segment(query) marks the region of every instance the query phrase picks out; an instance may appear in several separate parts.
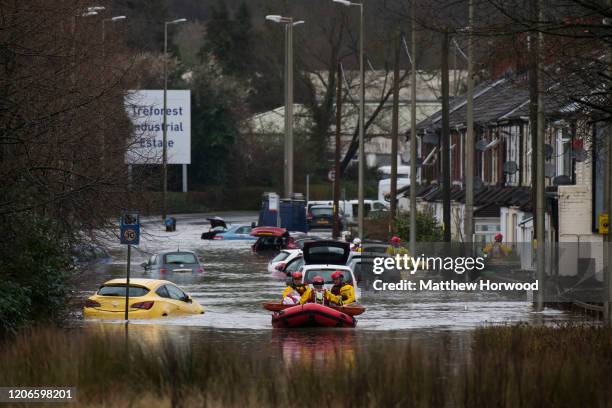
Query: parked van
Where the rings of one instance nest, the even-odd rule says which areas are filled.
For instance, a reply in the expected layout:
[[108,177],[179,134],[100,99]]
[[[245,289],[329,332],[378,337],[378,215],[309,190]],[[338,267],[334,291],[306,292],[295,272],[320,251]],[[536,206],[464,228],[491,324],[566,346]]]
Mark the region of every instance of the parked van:
[[[391,166],[382,166],[378,168],[378,170],[382,177],[379,182],[378,189],[378,200],[382,202],[388,202],[385,199],[385,195],[389,194],[391,190]],[[397,166],[397,189],[410,185],[410,166]]]
[[[341,217],[350,223],[354,223],[357,222],[358,212],[358,200],[339,200],[339,209]],[[366,199],[364,202],[364,216],[368,217],[372,211],[376,212],[389,210],[389,203],[381,200],[376,200]],[[333,206],[333,200],[316,200],[314,201],[309,201],[307,205],[307,214],[309,213],[312,206],[318,205]]]

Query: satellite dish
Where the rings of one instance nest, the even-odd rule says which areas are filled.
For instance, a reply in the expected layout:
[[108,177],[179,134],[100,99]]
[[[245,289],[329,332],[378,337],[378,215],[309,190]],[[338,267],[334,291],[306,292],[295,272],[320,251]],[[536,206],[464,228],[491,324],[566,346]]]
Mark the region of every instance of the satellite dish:
[[544,149],[544,155],[546,159],[547,160],[548,160],[552,157],[553,153],[553,147],[549,144],[545,144]]
[[573,184],[571,178],[565,175],[561,175],[553,178],[553,184],[557,186],[562,185],[569,185]]
[[511,175],[515,174],[518,170],[518,166],[516,162],[512,161],[507,161],[509,162],[504,163],[503,168],[503,172],[506,174]]
[[545,163],[545,170],[544,168],[545,177],[549,178],[554,177],[556,172],[556,168],[555,164],[551,163]]
[[429,144],[431,145],[435,145],[439,144],[439,136],[435,133],[426,133],[423,137],[422,139],[423,143]]
[[481,139],[476,143],[475,148],[478,150],[482,151],[486,151],[489,143],[486,139]]
[[583,162],[586,160],[587,156],[586,152],[584,149],[581,149],[573,151],[572,156],[577,162]]

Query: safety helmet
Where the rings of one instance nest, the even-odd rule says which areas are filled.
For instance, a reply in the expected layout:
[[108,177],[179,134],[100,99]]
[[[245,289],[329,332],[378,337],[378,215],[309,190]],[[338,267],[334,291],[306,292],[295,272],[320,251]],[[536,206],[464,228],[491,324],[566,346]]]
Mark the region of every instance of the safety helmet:
[[499,232],[497,233],[496,234],[494,238],[496,242],[501,242],[503,239],[503,235]]
[[294,271],[291,275],[293,279],[302,279],[303,275],[301,271]]
[[342,271],[338,270],[336,270],[333,274],[332,272],[331,278],[334,280],[338,278],[342,279],[343,278],[343,274]]
[[316,286],[323,285],[324,283],[324,279],[320,276],[315,276],[312,281],[312,284]]
[[393,243],[397,243],[397,244],[401,243],[401,239],[397,236],[393,236],[391,239],[392,244]]
[[361,243],[361,242],[360,238],[354,238],[353,243],[355,245],[360,245]]

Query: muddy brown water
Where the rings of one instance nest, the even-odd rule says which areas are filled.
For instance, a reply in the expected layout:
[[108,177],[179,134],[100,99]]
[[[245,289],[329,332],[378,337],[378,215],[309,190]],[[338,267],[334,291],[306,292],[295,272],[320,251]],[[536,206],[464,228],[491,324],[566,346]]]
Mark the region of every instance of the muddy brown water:
[[[177,284],[206,308],[204,315],[165,318],[161,320],[133,322],[131,332],[140,332],[146,337],[170,336],[175,339],[196,343],[201,340],[229,343],[247,349],[258,343],[281,354],[288,360],[300,359],[303,355],[312,356],[342,344],[352,350],[368,347],[372,340],[381,341],[420,338],[429,343],[441,333],[450,334],[460,345],[474,328],[488,324],[504,324],[520,322],[531,324],[547,324],[579,319],[567,313],[551,309],[537,314],[528,301],[504,301],[495,294],[485,294],[475,299],[473,294],[461,302],[461,294],[389,292],[379,293],[365,292],[361,302],[368,310],[359,317],[356,329],[308,330],[295,330],[271,329],[271,313],[261,307],[262,302],[278,298],[285,285],[284,281],[268,273],[267,266],[272,254],[256,255],[251,250],[252,241],[202,241],[199,235],[208,228],[205,221],[206,215],[178,216],[177,232],[165,232],[160,222],[152,219],[144,220],[142,244],[134,249],[131,263],[132,277],[149,277],[139,265],[152,253],[163,250],[186,249],[195,251],[202,262],[204,273],[199,275],[185,274],[166,275],[164,278]],[[126,263],[126,248],[109,239],[107,245],[112,258],[110,262],[93,265],[79,282],[79,294],[83,298],[91,294],[107,279],[125,277]],[[224,213],[224,218],[230,221],[248,224],[256,219],[256,213]],[[75,313],[75,326],[87,328],[99,325],[99,322],[83,322],[78,309]],[[120,322],[105,322],[110,327]],[[327,233],[318,231],[317,236]]]

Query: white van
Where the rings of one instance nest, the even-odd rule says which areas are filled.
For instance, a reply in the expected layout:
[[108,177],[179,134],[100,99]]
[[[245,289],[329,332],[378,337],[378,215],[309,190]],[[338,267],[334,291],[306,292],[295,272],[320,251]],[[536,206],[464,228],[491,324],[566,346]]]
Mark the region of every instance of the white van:
[[[382,177],[378,185],[378,200],[382,202],[386,202],[385,195],[389,194],[391,190],[391,166],[382,166],[378,168],[378,170]],[[410,166],[397,166],[397,189],[410,185]]]

